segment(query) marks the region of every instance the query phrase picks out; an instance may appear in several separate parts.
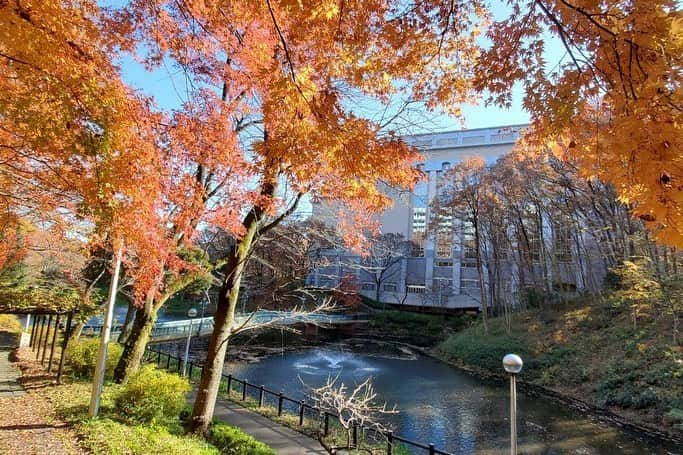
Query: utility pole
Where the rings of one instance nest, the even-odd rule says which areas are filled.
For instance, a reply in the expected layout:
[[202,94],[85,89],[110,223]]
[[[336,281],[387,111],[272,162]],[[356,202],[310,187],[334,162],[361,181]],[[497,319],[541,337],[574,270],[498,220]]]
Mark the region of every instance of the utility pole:
[[123,245],[121,244],[117,249],[112,277],[110,283],[108,298],[104,321],[102,326],[100,343],[98,355],[93,382],[92,392],[88,415],[91,418],[97,417],[98,414],[105,373],[108,344],[110,340],[116,294],[117,292]]

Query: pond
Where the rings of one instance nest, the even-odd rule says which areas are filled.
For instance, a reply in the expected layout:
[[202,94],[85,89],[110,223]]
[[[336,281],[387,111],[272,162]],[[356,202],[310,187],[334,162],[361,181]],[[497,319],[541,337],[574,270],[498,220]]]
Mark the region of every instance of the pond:
[[[424,443],[434,443],[437,448],[457,454],[509,454],[509,388],[504,384],[485,383],[461,370],[403,347],[357,341],[270,356],[255,362],[226,362],[225,372],[237,377],[299,399],[305,396],[305,385],[320,386],[331,376],[350,386],[371,376],[380,401],[397,407],[399,414],[387,416],[396,435]],[[680,452],[652,441],[642,439],[611,426],[597,422],[577,412],[545,399],[519,394],[518,407],[519,454],[663,454]]]

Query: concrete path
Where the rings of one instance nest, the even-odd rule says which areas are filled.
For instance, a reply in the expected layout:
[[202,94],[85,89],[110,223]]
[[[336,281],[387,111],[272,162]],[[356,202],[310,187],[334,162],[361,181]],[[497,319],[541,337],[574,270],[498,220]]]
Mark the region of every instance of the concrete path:
[[23,395],[25,391],[18,381],[21,374],[20,370],[14,364],[10,362],[9,357],[11,351],[18,346],[18,337],[8,332],[0,332],[0,398]]
[[223,401],[218,401],[215,408],[214,417],[228,424],[239,428],[256,439],[266,444],[275,450],[278,455],[296,455],[319,454],[327,454],[318,441],[268,419],[256,413],[231,402]]

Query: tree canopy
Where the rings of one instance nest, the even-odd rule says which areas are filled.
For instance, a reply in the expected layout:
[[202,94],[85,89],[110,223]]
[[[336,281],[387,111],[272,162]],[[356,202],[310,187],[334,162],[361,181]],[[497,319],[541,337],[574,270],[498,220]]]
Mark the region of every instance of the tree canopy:
[[[681,89],[683,61],[683,13],[678,2],[671,0],[633,0],[609,2],[586,0],[513,1],[511,15],[491,25],[488,32],[492,45],[481,54],[476,88],[492,92],[489,101],[505,105],[510,103],[512,86],[519,81],[525,88],[524,106],[533,118],[530,131],[521,147],[533,152],[549,147],[559,156],[566,156],[577,160],[583,177],[597,177],[615,187],[622,202],[630,206],[634,215],[644,221],[660,241],[677,246],[683,246],[683,133],[683,93]],[[566,58],[552,69],[543,57],[547,29],[564,44]]]

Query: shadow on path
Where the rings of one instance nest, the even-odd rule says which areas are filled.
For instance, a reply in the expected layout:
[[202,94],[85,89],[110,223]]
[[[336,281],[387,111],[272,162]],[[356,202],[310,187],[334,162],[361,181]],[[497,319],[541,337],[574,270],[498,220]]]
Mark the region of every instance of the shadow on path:
[[25,394],[24,389],[19,381],[21,373],[17,366],[10,361],[10,355],[18,345],[18,339],[17,335],[3,331],[0,334],[0,398],[17,396]]

